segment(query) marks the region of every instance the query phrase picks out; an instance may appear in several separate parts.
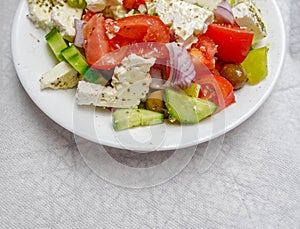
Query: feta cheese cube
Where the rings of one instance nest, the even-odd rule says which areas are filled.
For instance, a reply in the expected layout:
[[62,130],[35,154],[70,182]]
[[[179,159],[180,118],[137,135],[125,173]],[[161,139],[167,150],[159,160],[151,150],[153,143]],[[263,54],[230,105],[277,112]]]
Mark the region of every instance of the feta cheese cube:
[[87,9],[88,9],[93,12],[99,12],[103,10],[104,10],[107,5],[107,0],[86,0],[87,4]]
[[261,14],[259,10],[251,0],[246,0],[236,5],[232,8],[233,14],[237,23],[240,27],[245,27],[253,31],[254,33],[254,41],[258,41],[262,39],[267,36],[266,28],[262,19]]
[[75,87],[78,83],[79,79],[77,71],[70,66],[69,64],[64,61],[62,61],[49,71],[42,75],[40,79],[40,83],[41,89],[50,88],[54,89],[71,88]]
[[86,0],[87,4],[87,8],[93,12],[101,12],[106,16],[104,17],[108,17],[116,19],[123,18],[127,14],[127,10],[124,8],[122,4],[124,2],[121,0]]
[[29,12],[28,17],[36,26],[45,30],[50,30],[55,27],[58,29],[64,38],[70,41],[73,41],[75,35],[75,31],[74,22],[75,18],[80,19],[82,15],[83,9],[76,9],[71,7],[63,0],[55,0],[57,1],[49,0],[28,0],[29,6]]
[[63,37],[67,40],[72,41],[74,40],[75,35],[75,31],[74,20],[77,19],[81,19],[82,13],[82,9],[77,9],[70,7],[66,3],[57,8],[57,6],[53,8],[51,13],[52,27],[54,27],[58,29]]
[[217,6],[222,0],[182,0],[188,3],[196,5],[201,7],[210,11],[214,10]]
[[111,6],[107,6],[103,11],[103,13],[105,17],[109,17],[115,19],[115,20],[126,17],[127,15],[127,10],[121,5],[109,5]]
[[205,9],[193,4],[178,0],[173,1],[171,0],[158,0],[156,7],[156,12],[162,21],[172,29],[177,37],[179,43],[183,43],[187,40],[193,40],[192,37],[202,33],[206,31],[208,25],[213,22],[214,18],[213,12]]
[[51,27],[52,26],[51,19],[51,13],[53,5],[48,1],[32,0],[28,0],[29,7],[29,11],[28,18],[38,27],[43,29],[47,29]]
[[155,63],[155,58],[145,59],[134,54],[132,54],[126,58],[122,61],[122,65],[116,68],[112,80],[112,87],[105,87],[101,85],[89,83],[83,81],[79,82],[77,93],[77,100],[79,105],[93,105],[103,107],[128,108],[133,108],[138,106],[141,100],[145,98],[149,90],[149,87],[152,80],[149,73],[150,69]]

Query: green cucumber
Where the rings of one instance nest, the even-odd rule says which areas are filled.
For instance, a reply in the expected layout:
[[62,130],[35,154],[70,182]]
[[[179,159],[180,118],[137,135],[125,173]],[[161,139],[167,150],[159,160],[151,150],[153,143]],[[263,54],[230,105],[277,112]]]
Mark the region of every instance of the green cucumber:
[[64,60],[63,55],[62,57],[61,51],[68,47],[67,43],[65,41],[56,28],[53,28],[45,37],[46,40],[49,46],[58,60],[60,61]]
[[165,104],[168,110],[171,119],[174,119],[178,121],[182,124],[193,124],[197,123],[201,120],[209,116],[216,111],[217,107],[214,103],[206,100],[195,97],[191,97],[183,93],[174,90],[166,87],[165,92]]
[[73,68],[81,74],[83,75],[88,70],[89,66],[86,61],[85,59],[77,48],[73,45],[72,45],[62,50],[61,55],[70,63]]
[[95,72],[88,64],[83,56],[77,48],[73,45],[72,45],[62,50],[61,54],[70,65],[77,71],[87,80],[92,83],[103,84],[101,85],[106,85],[107,81],[102,75]]
[[164,114],[148,110],[142,109],[117,109],[113,114],[113,126],[116,131],[118,131],[130,128],[142,126],[147,126],[160,124],[164,122]]

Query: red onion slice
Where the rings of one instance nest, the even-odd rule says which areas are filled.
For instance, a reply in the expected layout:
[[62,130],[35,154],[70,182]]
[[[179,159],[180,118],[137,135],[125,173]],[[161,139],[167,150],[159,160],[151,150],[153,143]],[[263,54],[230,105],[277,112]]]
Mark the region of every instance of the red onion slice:
[[85,41],[84,40],[83,29],[86,24],[86,22],[82,20],[76,19],[74,20],[75,30],[75,34],[74,45],[81,48],[85,46],[84,45]]
[[174,43],[169,43],[165,46],[167,47],[169,51],[170,61],[170,75],[168,80],[166,83],[168,86],[185,88],[190,86],[196,74],[190,55],[184,47],[179,47],[176,43],[172,42]]
[[222,23],[234,25],[235,23],[235,19],[233,14],[232,11],[230,4],[225,0],[224,0],[220,2],[217,7],[214,11],[215,19],[218,23]]

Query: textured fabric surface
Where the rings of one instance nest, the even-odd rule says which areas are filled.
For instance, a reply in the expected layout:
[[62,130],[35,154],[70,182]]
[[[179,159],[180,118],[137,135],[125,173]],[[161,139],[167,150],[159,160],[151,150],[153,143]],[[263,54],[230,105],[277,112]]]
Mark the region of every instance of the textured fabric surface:
[[[119,187],[103,180],[93,173],[85,163],[77,149],[73,134],[59,126],[50,119],[33,103],[24,90],[18,79],[12,62],[10,34],[13,17],[19,1],[1,1],[1,15],[4,21],[1,26],[0,47],[1,47],[0,104],[0,228],[300,228],[300,222],[300,62],[299,49],[294,48],[293,55],[288,51],[282,73],[271,95],[262,107],[250,118],[237,128],[226,134],[222,141],[221,152],[211,167],[205,172],[201,171],[200,161],[203,156],[202,149],[205,144],[199,146],[195,155],[184,170],[166,183],[151,188],[133,189]],[[287,27],[286,32],[300,33],[300,27],[289,28],[296,14],[290,15],[292,1],[278,0]],[[136,155],[128,155],[119,159],[131,162]],[[294,34],[292,45],[298,45],[300,40],[294,41]],[[118,158],[117,151],[114,156]],[[287,36],[288,42],[291,36]]]

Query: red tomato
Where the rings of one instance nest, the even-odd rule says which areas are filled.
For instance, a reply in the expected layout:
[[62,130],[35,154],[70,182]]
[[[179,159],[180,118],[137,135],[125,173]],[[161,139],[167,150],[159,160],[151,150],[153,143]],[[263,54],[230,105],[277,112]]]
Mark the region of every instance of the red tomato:
[[213,24],[209,25],[205,35],[213,39],[213,40],[218,46],[218,51],[217,55],[224,61],[230,63],[241,63],[245,59],[249,52],[252,44],[253,36],[254,38],[254,33],[250,31],[236,27],[231,27],[227,25]]
[[193,48],[190,50],[190,54],[192,62],[193,62],[196,73],[196,75],[194,79],[195,82],[203,77],[211,74],[211,71],[204,62],[203,60],[203,56],[201,51],[197,49]]
[[213,40],[209,37],[204,35],[200,35],[199,37],[198,35],[198,42],[192,45],[192,49],[190,51],[194,57],[195,57],[199,58],[201,62],[202,62],[210,69],[214,69],[215,67],[215,55],[217,52],[217,47]]
[[129,44],[140,42],[153,42],[168,43],[170,40],[170,34],[169,30],[165,24],[157,16],[145,15],[135,15],[119,19],[115,21],[110,21],[106,24],[106,28],[110,33],[115,34],[115,37],[110,41],[116,45]]
[[145,58],[156,58],[158,59],[157,62],[162,63],[164,63],[165,59],[169,58],[169,53],[167,48],[165,44],[164,43],[150,42],[142,42],[144,43],[139,43],[133,44],[129,46],[128,47],[129,54],[132,53],[137,54],[135,55],[141,56]]
[[95,13],[89,10],[85,10],[83,16],[82,15],[82,20],[87,21],[89,21],[95,14]]
[[128,9],[138,9],[139,6],[143,4],[144,6],[146,1],[144,0],[123,0],[123,6]]
[[[111,46],[113,46],[117,48],[127,45],[139,42],[142,42],[148,31],[149,25],[143,24],[138,24],[134,22],[134,20],[125,22],[121,20],[113,21],[115,20],[108,19],[110,20],[106,20],[106,25],[105,23],[106,30],[114,36],[110,41]],[[117,32],[114,31],[117,30]]]
[[[97,14],[90,19],[85,27],[84,31],[86,42],[85,52],[88,64],[93,66],[93,67],[105,70],[119,65],[124,57],[132,53],[147,58],[154,57],[160,59],[168,58],[168,51],[164,44],[168,42],[170,38],[168,29],[166,26],[158,17],[146,15],[138,15],[120,19],[115,21],[110,19],[105,20],[103,16],[99,14]],[[111,39],[108,38],[107,33],[113,33],[116,35]]]
[[96,63],[97,63],[100,58],[107,54],[111,51],[105,29],[104,24],[105,18],[101,15],[97,14],[92,17],[88,22],[84,28],[84,35],[86,42],[85,49],[86,59],[87,61],[90,66],[98,67]]
[[205,98],[210,101],[214,102],[218,107],[217,112],[221,111],[223,109],[231,104],[235,102],[235,97],[233,91],[233,87],[230,82],[223,77],[218,75],[212,75],[212,74],[204,77],[195,81],[197,83],[201,85],[201,89],[199,95],[200,98]]

